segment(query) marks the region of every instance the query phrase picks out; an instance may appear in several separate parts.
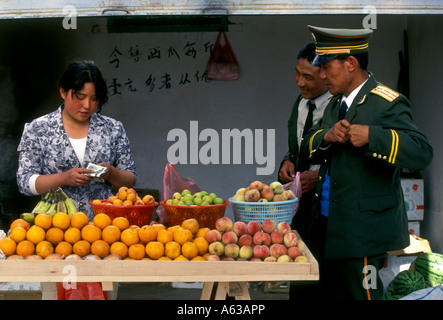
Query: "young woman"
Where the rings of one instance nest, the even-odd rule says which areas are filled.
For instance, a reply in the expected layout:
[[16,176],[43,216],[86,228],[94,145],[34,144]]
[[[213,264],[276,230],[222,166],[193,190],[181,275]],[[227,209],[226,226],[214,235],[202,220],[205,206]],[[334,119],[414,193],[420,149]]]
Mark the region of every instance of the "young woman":
[[[25,125],[21,140],[18,147],[19,157],[19,162],[17,174],[17,181],[20,192],[27,195],[44,195],[51,189],[62,188],[66,194],[76,202],[78,210],[86,213],[92,221],[93,214],[88,202],[94,199],[105,199],[112,194],[111,187],[133,186],[136,179],[134,162],[131,153],[129,141],[122,123],[114,119],[100,114],[101,108],[107,101],[107,87],[99,69],[91,61],[78,61],[70,64],[61,77],[59,84],[60,95],[64,101],[58,109],[53,112],[38,118]],[[107,171],[103,177],[105,183],[95,182],[84,174],[94,172],[85,168],[91,163],[107,167]]]

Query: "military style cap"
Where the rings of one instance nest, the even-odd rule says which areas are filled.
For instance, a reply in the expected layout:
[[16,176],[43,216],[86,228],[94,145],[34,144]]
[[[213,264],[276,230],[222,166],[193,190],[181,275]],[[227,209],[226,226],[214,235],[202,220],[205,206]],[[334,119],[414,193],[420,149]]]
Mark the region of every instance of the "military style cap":
[[318,66],[331,60],[342,54],[355,54],[369,51],[368,50],[368,41],[373,32],[371,29],[336,29],[319,27],[308,25],[308,28],[315,43],[316,49],[316,56],[312,63],[312,65]]

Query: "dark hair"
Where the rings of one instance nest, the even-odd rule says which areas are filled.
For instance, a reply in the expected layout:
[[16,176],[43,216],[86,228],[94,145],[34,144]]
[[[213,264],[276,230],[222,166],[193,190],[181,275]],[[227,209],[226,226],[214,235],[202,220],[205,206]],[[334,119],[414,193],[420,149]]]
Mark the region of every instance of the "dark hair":
[[299,52],[297,56],[297,60],[301,58],[306,59],[307,59],[309,63],[313,63],[312,62],[316,56],[315,49],[315,45],[312,41],[311,43],[306,44]]
[[369,59],[369,55],[368,52],[364,52],[362,53],[355,54],[349,55],[351,54],[338,55],[337,58],[338,59],[343,62],[344,61],[350,56],[354,56],[359,63],[360,66],[363,70],[367,70],[368,66]]
[[108,98],[108,92],[106,83],[102,76],[100,71],[93,61],[77,61],[70,63],[65,71],[62,75],[59,82],[59,88],[61,88],[66,92],[72,89],[72,95],[84,87],[85,83],[89,82],[94,84],[97,98],[99,102],[99,106],[97,112],[101,112],[101,107],[107,102]]

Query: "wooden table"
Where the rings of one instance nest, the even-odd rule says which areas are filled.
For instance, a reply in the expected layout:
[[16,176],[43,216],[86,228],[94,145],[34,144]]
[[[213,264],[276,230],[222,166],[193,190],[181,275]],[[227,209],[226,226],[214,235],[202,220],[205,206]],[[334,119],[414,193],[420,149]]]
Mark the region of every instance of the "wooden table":
[[250,299],[247,283],[254,281],[292,281],[319,280],[319,274],[318,263],[306,246],[304,251],[308,258],[310,263],[280,262],[226,261],[163,261],[133,260],[99,260],[95,261],[87,260],[0,260],[0,282],[41,282],[42,288],[42,299],[57,299],[56,282],[101,282],[104,291],[108,291],[111,297],[115,286],[119,282],[204,282],[201,295],[202,300],[214,299],[222,300],[229,296],[239,299]]

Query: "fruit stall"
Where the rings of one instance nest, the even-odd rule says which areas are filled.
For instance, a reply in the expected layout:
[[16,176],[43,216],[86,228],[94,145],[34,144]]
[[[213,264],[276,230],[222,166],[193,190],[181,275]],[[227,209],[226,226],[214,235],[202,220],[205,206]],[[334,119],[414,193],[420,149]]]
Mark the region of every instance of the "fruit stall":
[[[11,223],[9,230],[0,237],[0,281],[11,282],[41,282],[42,299],[56,299],[61,288],[71,290],[73,283],[100,283],[102,292],[107,292],[107,298],[115,296],[116,285],[121,282],[204,282],[200,299],[224,299],[229,296],[239,299],[250,299],[247,282],[278,281],[313,281],[319,278],[318,263],[296,231],[291,229],[290,224],[298,199],[291,190],[285,190],[281,184],[275,183],[269,186],[256,181],[247,187],[239,189],[233,197],[228,200],[222,199],[215,194],[202,191],[194,192],[184,189],[159,203],[149,194],[141,198],[133,188],[121,187],[116,194],[107,199],[97,199],[90,202],[94,212],[92,221],[82,212],[78,212],[70,199],[60,189],[50,192],[38,203],[33,211],[22,215]],[[162,222],[152,220],[155,208],[164,208],[166,221]],[[225,208],[233,204],[235,220],[225,217]]]

